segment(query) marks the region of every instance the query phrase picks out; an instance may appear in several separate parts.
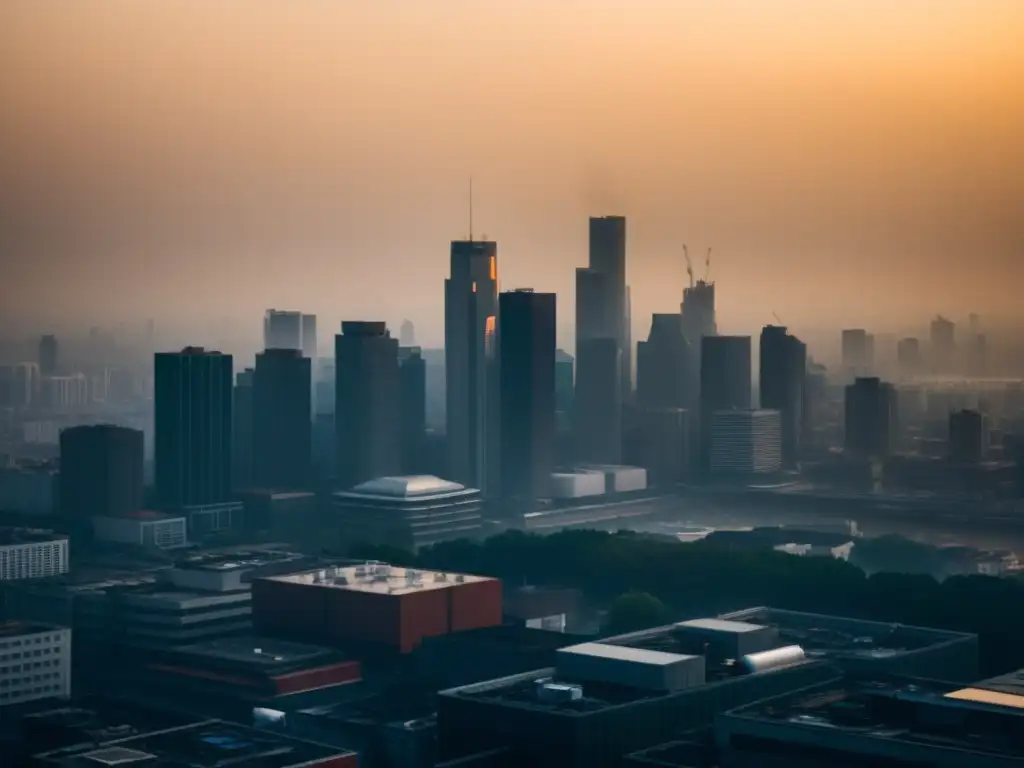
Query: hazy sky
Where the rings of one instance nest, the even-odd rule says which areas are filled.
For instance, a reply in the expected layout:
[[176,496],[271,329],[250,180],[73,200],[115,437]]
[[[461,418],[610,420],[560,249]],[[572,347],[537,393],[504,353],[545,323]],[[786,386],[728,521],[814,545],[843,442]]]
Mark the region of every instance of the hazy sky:
[[1018,312],[1024,276],[1024,3],[1020,0],[252,0],[4,0],[0,5],[0,304],[6,314],[42,307],[50,317],[250,318],[256,334],[264,307],[300,308],[322,314],[325,327],[340,319],[413,319],[425,343],[440,340],[449,239],[467,235],[467,178],[476,178],[475,232],[498,240],[502,285],[558,291],[561,323],[573,316],[573,267],[585,263],[588,214],[626,214],[636,336],[646,332],[650,312],[676,309],[683,283],[682,242],[700,259],[710,245],[724,329],[753,329],[777,313],[792,326],[864,323],[868,314],[901,321],[920,315]]

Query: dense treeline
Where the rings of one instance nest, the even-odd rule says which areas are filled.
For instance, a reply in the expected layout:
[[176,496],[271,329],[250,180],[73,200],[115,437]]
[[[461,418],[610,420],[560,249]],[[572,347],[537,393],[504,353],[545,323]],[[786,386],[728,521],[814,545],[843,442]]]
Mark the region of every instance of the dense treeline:
[[464,540],[439,544],[415,554],[388,548],[358,547],[356,556],[385,560],[394,564],[499,577],[509,584],[561,585],[579,588],[595,600],[607,605],[625,592],[645,592],[661,601],[678,616],[708,615],[759,605],[974,632],[980,635],[983,671],[994,674],[1024,666],[1024,584],[1018,580],[979,576],[952,577],[940,582],[930,576],[890,573],[867,575],[854,565],[830,558],[800,557],[769,551],[730,551],[708,546],[661,541],[626,532],[571,531],[542,536],[510,532],[479,542]]

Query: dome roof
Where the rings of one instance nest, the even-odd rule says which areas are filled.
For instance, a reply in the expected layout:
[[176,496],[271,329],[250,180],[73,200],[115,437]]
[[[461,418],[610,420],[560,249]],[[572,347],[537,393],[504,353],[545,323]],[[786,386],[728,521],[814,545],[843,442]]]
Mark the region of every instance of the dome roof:
[[348,492],[353,494],[405,498],[419,496],[453,493],[466,490],[464,486],[455,482],[447,481],[432,475],[415,475],[407,476],[380,477],[363,483],[353,488]]

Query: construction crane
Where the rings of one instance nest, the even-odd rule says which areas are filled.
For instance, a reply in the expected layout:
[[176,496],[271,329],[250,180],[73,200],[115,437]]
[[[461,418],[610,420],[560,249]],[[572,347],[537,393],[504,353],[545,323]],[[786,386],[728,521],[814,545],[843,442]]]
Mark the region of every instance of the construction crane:
[[772,315],[774,319],[775,319],[779,326],[783,326],[784,324],[780,317],[773,310]]
[[711,253],[712,249],[709,247],[706,255],[705,266],[705,272],[704,277],[702,282],[708,282],[709,273],[710,267]]
[[686,263],[686,269],[689,279],[689,285],[691,289],[694,285],[694,274],[691,261],[688,252],[687,246],[684,243],[683,247],[684,255]]

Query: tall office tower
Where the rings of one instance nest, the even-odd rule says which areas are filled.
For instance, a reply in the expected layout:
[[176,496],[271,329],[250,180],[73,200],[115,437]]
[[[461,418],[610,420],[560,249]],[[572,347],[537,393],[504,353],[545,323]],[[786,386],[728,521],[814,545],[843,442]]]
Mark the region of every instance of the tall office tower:
[[973,336],[969,352],[967,374],[975,376],[985,376],[988,372],[988,354],[987,335],[979,333]]
[[577,339],[576,378],[574,405],[574,426],[577,462],[587,464],[620,464],[622,460],[622,419],[621,366],[621,356],[617,341],[612,338]]
[[701,461],[706,467],[710,460],[712,414],[717,411],[730,410],[750,410],[752,398],[751,337],[747,336],[704,336],[701,341],[700,392]]
[[306,314],[301,315],[301,325],[300,340],[302,355],[312,360],[311,368],[315,366],[315,362],[318,356],[317,327],[317,320],[316,315]]
[[143,483],[144,437],[142,431],[111,425],[91,425],[64,429],[60,435],[60,505],[63,515],[71,519],[84,520],[99,516],[119,517],[129,515],[140,510],[143,504]]
[[715,283],[699,279],[696,283],[684,289],[681,307],[681,323],[684,336],[694,349],[699,349],[702,337],[717,335],[717,326],[715,300]]
[[311,403],[311,360],[299,350],[285,349],[269,349],[257,355],[253,380],[253,462],[254,482],[258,487],[275,490],[295,490],[307,487],[311,479],[312,414]]
[[681,316],[677,314],[657,314],[652,315],[652,324],[647,340],[637,343],[637,380],[636,403],[638,407],[646,409],[659,408],[692,408],[696,403],[695,393],[690,385],[690,370],[693,366],[690,346],[682,332]]
[[930,329],[931,354],[933,369],[937,372],[946,373],[952,371],[955,363],[955,323],[939,315],[932,321]]
[[962,410],[949,414],[949,454],[950,460],[957,463],[976,464],[984,461],[988,453],[989,441],[989,432],[987,419],[984,414],[974,410]]
[[156,353],[155,358],[154,393],[155,429],[155,469],[156,491],[162,505],[169,508],[194,507],[218,504],[231,501],[232,448],[232,405],[233,361],[230,355],[197,347],[188,347],[177,353]]
[[816,442],[816,429],[826,421],[829,407],[828,382],[828,372],[826,367],[808,359],[807,370],[804,381],[804,390],[801,443],[804,450]]
[[[632,372],[630,340],[629,290],[626,284],[626,219],[622,216],[604,216],[589,218],[589,269],[604,274],[608,280],[606,299],[610,336],[616,339],[620,349],[621,381],[621,395],[628,398],[632,390]],[[587,328],[583,334],[584,338],[605,337],[605,332],[592,332]],[[581,332],[577,326],[577,336]]]
[[853,457],[882,459],[890,455],[894,448],[897,432],[897,395],[893,385],[872,377],[861,377],[845,388],[845,451]]
[[861,376],[869,372],[872,366],[871,354],[873,345],[870,335],[864,329],[847,329],[842,331],[842,366],[847,373],[856,376]]
[[38,347],[38,364],[41,376],[55,376],[58,372],[58,352],[59,348],[56,336],[49,334],[41,337]]
[[411,348],[416,346],[415,333],[415,329],[414,325],[410,320],[406,319],[401,324],[399,334],[399,343],[401,347]]
[[270,309],[265,312],[264,323],[264,349],[303,349],[303,316],[300,312]]
[[641,408],[638,413],[639,464],[647,470],[649,485],[664,487],[671,486],[685,478],[690,465],[689,410],[675,407],[659,407],[655,408]]
[[776,473],[783,467],[782,419],[779,411],[771,409],[714,411],[711,416],[711,451],[709,465],[710,470],[715,473],[744,474]]
[[575,358],[563,349],[556,349],[555,358],[555,376],[556,424],[570,429],[573,409],[575,372]]
[[536,293],[528,288],[500,294],[500,364],[501,444],[500,457],[502,470],[500,491],[503,498],[527,502],[548,496],[550,476],[554,469],[556,401],[555,383],[556,335],[556,298],[554,293]]
[[233,426],[232,439],[232,486],[236,490],[253,488],[254,483],[254,439],[253,435],[254,405],[254,369],[248,368],[237,374],[233,394],[232,422]]
[[770,409],[779,411],[783,465],[787,468],[794,468],[799,462],[803,429],[804,388],[807,371],[807,358],[806,345],[781,326],[766,326],[762,331],[760,339],[760,405],[762,409]]
[[450,256],[450,276],[445,283],[446,430],[449,457],[448,468],[450,479],[469,487],[480,489],[487,496],[494,496],[500,468],[496,457],[500,447],[499,428],[497,324],[498,320],[498,283],[497,246],[494,241],[452,241]]
[[400,422],[402,465],[402,472],[408,475],[427,474],[426,439],[426,364],[419,347],[400,346],[398,352],[399,356],[400,396],[401,415]]
[[342,333],[335,338],[336,356],[336,382],[335,411],[337,478],[339,488],[346,489],[375,478],[399,475],[401,470],[400,424],[401,418],[400,385],[397,339],[392,338],[384,322],[347,322],[342,322]]
[[897,347],[897,359],[900,370],[904,375],[914,375],[920,371],[920,344],[917,338],[909,337],[899,340]]

